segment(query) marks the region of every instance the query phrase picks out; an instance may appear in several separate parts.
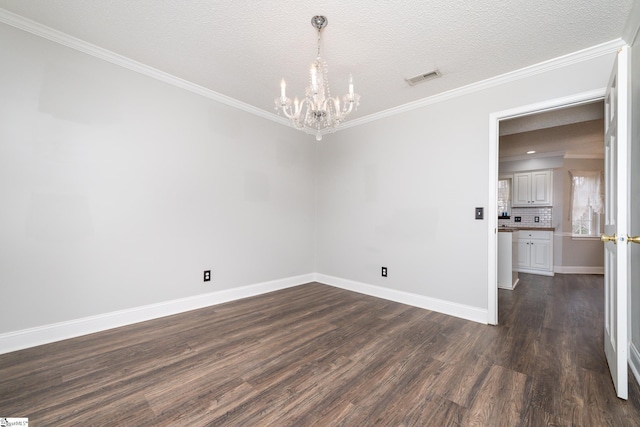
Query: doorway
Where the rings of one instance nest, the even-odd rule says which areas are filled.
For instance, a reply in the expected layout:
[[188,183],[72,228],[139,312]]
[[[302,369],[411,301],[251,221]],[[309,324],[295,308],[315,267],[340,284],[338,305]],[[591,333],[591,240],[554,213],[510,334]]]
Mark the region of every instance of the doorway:
[[490,136],[489,142],[490,160],[490,173],[489,180],[490,184],[488,214],[488,226],[489,246],[488,255],[489,259],[488,296],[488,323],[495,325],[499,324],[498,314],[498,293],[497,289],[498,253],[497,235],[498,231],[498,198],[499,156],[500,123],[510,119],[521,118],[551,112],[598,102],[604,98],[605,93],[604,89],[580,94],[574,96],[557,99],[490,114],[489,120]]

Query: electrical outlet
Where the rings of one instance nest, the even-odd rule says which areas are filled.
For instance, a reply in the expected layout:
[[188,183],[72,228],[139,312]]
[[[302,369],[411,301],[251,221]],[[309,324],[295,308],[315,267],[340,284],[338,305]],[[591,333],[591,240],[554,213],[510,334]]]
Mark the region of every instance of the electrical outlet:
[[521,217],[519,216],[515,216],[514,218],[514,222],[521,222]]
[[387,267],[382,267],[381,269],[381,273],[382,277],[387,277]]
[[204,282],[207,282],[211,280],[211,270],[205,270],[204,273]]
[[539,216],[535,216],[534,218],[534,222],[537,223],[541,222],[540,221],[540,220]]

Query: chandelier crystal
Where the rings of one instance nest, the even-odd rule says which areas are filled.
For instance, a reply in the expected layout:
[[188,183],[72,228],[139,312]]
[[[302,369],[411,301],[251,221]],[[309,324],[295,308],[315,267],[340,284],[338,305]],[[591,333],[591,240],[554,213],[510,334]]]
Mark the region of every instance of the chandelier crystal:
[[340,97],[331,97],[329,85],[327,63],[320,57],[320,43],[321,31],[328,23],[326,16],[314,16],[311,20],[311,25],[318,30],[317,53],[315,61],[311,63],[309,85],[305,91],[305,96],[300,100],[296,97],[292,100],[286,96],[286,83],[283,77],[281,81],[281,96],[275,99],[276,110],[289,119],[294,127],[305,132],[315,134],[318,141],[322,139],[323,132],[332,131],[354,110],[358,109],[360,96],[354,93],[352,76],[349,77],[348,93],[342,97],[342,103]]

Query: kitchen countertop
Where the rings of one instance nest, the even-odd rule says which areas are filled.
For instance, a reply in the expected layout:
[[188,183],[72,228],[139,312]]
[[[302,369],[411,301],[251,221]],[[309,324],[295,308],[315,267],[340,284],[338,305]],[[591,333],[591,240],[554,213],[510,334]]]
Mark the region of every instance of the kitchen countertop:
[[529,230],[546,231],[555,231],[555,227],[529,227],[525,226],[519,227],[509,227],[499,226],[498,229],[499,232],[512,232],[524,230],[525,231]]

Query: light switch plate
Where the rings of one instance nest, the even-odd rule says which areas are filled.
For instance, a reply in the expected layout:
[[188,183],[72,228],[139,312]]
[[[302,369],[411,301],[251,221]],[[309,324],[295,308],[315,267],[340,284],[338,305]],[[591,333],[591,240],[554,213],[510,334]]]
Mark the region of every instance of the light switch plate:
[[484,216],[484,208],[482,207],[476,207],[475,210],[475,219],[480,220],[482,220]]

